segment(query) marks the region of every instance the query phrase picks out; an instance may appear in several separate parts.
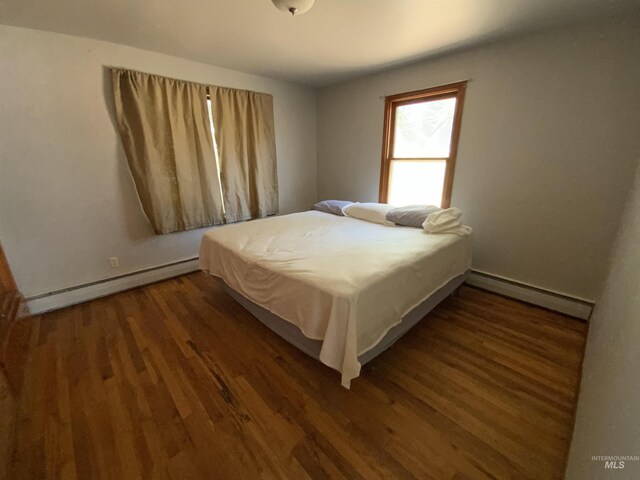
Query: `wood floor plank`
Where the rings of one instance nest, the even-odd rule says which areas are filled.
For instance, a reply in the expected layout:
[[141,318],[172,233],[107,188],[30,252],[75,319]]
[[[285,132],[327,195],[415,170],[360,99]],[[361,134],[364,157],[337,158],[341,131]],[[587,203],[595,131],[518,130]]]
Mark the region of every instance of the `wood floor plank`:
[[465,286],[459,299],[447,299],[389,350],[369,364],[348,391],[340,386],[339,374],[301,353],[255,319],[203,273],[194,273],[26,320],[22,344],[14,347],[24,358],[19,391],[11,478],[121,479],[125,478],[196,479],[204,478],[283,479],[412,479],[561,478],[569,443],[579,375],[587,328],[581,321]]

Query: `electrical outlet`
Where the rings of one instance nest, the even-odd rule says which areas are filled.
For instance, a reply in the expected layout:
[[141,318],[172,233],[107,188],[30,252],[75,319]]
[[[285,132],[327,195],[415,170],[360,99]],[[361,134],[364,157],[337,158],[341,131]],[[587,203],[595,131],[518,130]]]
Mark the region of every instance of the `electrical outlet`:
[[110,257],[109,259],[109,263],[111,268],[118,268],[119,266],[119,258],[117,257]]
[[17,319],[27,319],[30,315],[30,313],[28,307],[26,303],[21,303],[18,310],[17,315]]

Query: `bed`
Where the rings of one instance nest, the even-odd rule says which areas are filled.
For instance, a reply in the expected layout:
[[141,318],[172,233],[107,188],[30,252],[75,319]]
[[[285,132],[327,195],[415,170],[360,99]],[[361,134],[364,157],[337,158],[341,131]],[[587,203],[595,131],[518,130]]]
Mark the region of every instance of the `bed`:
[[471,264],[471,237],[449,234],[431,235],[418,228],[383,225],[353,218],[333,215],[317,211],[310,211],[230,225],[208,231],[203,237],[200,249],[200,269],[220,279],[228,293],[271,329],[300,349],[341,373],[343,386],[349,388],[351,380],[358,376],[361,366],[386,349],[464,281]]

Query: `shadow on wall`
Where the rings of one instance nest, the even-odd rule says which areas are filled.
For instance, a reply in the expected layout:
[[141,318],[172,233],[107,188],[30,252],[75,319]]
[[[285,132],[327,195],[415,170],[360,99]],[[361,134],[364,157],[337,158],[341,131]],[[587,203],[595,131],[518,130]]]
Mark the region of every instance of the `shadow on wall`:
[[115,106],[112,83],[111,71],[110,67],[103,66],[103,94],[104,104],[109,114],[114,133],[114,138],[116,145],[117,164],[120,189],[120,193],[122,200],[122,213],[125,220],[127,234],[130,240],[135,242],[155,237],[156,235],[142,208],[128,164],[126,156],[119,136],[116,118]]

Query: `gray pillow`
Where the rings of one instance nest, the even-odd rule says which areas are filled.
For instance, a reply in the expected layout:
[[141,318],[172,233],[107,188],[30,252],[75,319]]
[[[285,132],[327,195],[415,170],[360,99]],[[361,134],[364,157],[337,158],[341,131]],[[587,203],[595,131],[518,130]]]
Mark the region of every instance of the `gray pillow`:
[[326,200],[316,203],[311,209],[316,210],[323,212],[340,216],[344,216],[342,209],[347,206],[352,204],[353,202],[349,201],[331,200]]
[[398,225],[418,228],[422,228],[422,225],[429,215],[442,209],[433,205],[409,205],[411,206],[400,207],[390,210],[386,215],[386,219]]

